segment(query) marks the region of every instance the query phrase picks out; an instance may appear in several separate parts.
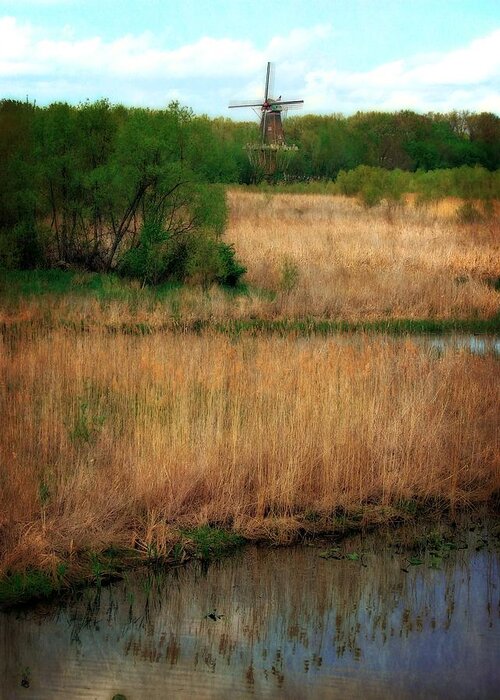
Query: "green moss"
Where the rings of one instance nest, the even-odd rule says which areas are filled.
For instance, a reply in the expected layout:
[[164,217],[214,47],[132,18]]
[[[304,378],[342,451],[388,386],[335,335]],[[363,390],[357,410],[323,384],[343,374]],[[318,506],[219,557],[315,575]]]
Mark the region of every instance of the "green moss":
[[207,560],[217,558],[235,548],[242,546],[245,542],[244,538],[237,534],[228,530],[212,527],[208,525],[204,525],[197,528],[183,530],[182,535],[188,540],[186,544],[187,548],[192,550],[194,555],[200,559]]
[[0,579],[0,606],[13,605],[23,602],[27,600],[48,598],[60,590],[61,584],[60,578],[55,578],[40,570],[31,569],[21,573],[11,573]]

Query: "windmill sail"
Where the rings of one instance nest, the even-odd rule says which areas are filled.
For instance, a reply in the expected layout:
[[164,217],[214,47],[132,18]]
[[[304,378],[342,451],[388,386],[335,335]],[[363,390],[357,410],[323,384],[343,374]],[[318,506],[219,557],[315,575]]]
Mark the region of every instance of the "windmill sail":
[[264,103],[266,103],[267,102],[269,93],[269,86],[270,72],[271,66],[270,62],[267,63],[266,80],[265,86]]
[[255,100],[243,100],[230,104],[228,108],[240,108],[249,107],[260,111],[260,144],[248,144],[246,148],[249,158],[255,171],[259,171],[269,178],[273,177],[278,170],[285,171],[292,152],[297,150],[297,146],[286,146],[282,122],[282,116],[289,108],[294,109],[298,108],[303,104],[303,100],[282,100],[281,95],[276,99],[272,96],[273,91],[273,76],[272,65],[269,61],[267,65],[264,92],[264,98],[262,102]]
[[259,109],[261,113],[261,121],[260,125],[261,141],[263,145],[272,146],[279,146],[285,144],[285,138],[283,130],[281,113],[289,108],[298,108],[303,104],[303,100],[282,100],[280,96],[277,100],[270,95],[272,88],[272,65],[269,61],[267,65],[264,92],[264,98],[262,102],[241,100],[235,103],[230,104],[228,108],[239,108],[250,107],[254,109]]

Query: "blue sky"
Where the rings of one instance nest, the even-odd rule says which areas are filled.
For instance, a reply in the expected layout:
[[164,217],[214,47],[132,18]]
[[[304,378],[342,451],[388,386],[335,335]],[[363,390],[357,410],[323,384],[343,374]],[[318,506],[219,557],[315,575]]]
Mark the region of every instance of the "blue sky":
[[304,112],[349,114],[359,110],[393,110],[407,108],[422,112],[462,109],[500,113],[500,2],[494,0],[271,0],[137,0],[0,0],[0,97],[29,98],[43,104],[62,99],[72,103],[103,97],[129,105],[162,106],[176,98],[199,113],[247,118],[252,114],[227,110],[229,100],[260,98],[267,59],[275,62],[276,92],[291,99],[304,98]]

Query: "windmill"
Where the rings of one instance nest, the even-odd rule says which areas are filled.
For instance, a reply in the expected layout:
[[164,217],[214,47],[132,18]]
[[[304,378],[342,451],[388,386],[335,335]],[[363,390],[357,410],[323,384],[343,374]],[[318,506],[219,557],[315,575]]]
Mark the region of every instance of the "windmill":
[[281,96],[276,99],[270,96],[271,82],[271,63],[267,62],[267,66],[264,95],[263,101],[245,101],[238,103],[230,104],[228,108],[253,108],[258,114],[260,111],[260,143],[247,145],[246,149],[251,162],[255,169],[261,169],[265,175],[269,177],[275,174],[277,169],[285,169],[292,152],[297,150],[297,146],[289,146],[285,143],[285,139],[282,122],[282,115],[290,108],[300,108],[304,100],[282,100]]

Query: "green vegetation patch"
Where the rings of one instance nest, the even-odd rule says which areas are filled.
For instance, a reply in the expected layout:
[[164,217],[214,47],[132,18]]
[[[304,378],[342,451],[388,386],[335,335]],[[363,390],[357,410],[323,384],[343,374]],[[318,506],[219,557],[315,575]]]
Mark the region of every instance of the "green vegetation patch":
[[30,600],[49,598],[62,589],[65,567],[61,566],[60,570],[54,576],[42,571],[34,569],[29,569],[24,572],[18,572],[12,573],[0,579],[0,605],[5,606],[18,604]]
[[245,544],[246,539],[234,532],[209,525],[204,525],[199,527],[180,530],[178,534],[179,539],[173,546],[168,556],[158,556],[154,547],[143,550],[110,547],[100,552],[89,551],[83,552],[70,564],[61,561],[53,573],[37,569],[29,569],[23,572],[11,572],[0,578],[0,609],[7,608],[49,598],[83,586],[100,586],[121,578],[126,570],[143,566],[161,567],[185,562],[194,557],[206,562],[216,559]]
[[500,313],[492,318],[484,319],[475,318],[463,319],[387,319],[376,321],[366,321],[356,322],[314,319],[281,319],[277,320],[261,319],[244,319],[215,324],[215,328],[221,332],[231,335],[237,335],[241,333],[258,333],[267,332],[285,335],[292,333],[308,336],[313,334],[326,335],[347,332],[364,332],[387,333],[395,335],[416,334],[437,334],[458,332],[478,334],[492,334],[500,332]]
[[203,560],[209,560],[220,557],[231,550],[241,546],[245,543],[245,539],[236,533],[228,530],[205,525],[196,528],[183,530],[182,535],[188,540],[185,544],[186,548],[191,551],[195,556]]

